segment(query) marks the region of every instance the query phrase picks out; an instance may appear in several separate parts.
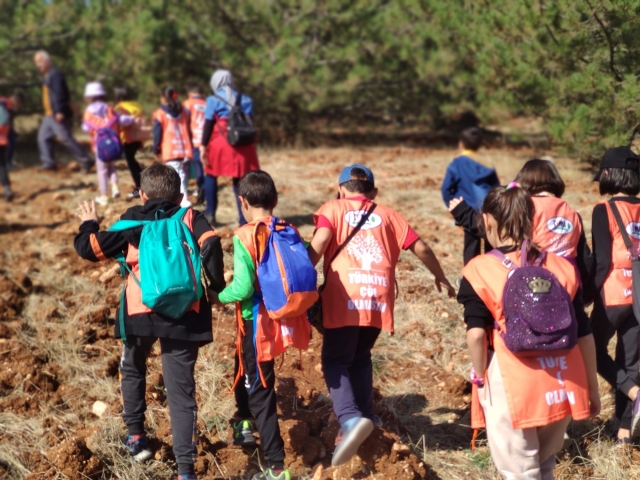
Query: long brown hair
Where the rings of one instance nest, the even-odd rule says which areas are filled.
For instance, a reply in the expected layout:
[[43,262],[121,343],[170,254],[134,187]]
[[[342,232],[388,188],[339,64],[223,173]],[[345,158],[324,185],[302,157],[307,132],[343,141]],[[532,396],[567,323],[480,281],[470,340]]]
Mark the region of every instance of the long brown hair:
[[[506,187],[494,187],[485,198],[481,213],[493,216],[497,223],[499,239],[502,241],[508,238],[514,240],[519,246],[524,240],[531,239],[533,227],[534,211],[535,211],[533,202],[528,192],[520,186],[512,186]],[[480,224],[486,230],[483,220]]]

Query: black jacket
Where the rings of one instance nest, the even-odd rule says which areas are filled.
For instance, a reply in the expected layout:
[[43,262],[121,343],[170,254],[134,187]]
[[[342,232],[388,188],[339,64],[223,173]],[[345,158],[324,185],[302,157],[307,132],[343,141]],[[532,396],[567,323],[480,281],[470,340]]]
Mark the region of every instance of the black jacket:
[[[200,342],[207,343],[212,341],[211,306],[203,294],[199,312],[188,311],[180,320],[174,320],[154,312],[128,316],[125,304],[125,327],[127,336],[147,336]],[[111,258],[119,253],[126,252],[130,244],[138,248],[143,227],[120,232],[100,231],[97,222],[89,221],[81,224],[79,234],[75,237],[74,246],[77,252],[82,258],[95,262]],[[203,269],[210,283],[211,289],[219,292],[225,287],[223,255],[219,236],[211,236],[202,243],[200,251],[203,264]],[[163,211],[159,217],[173,215],[180,207],[172,203],[159,199],[152,199],[146,205],[130,207],[120,218],[124,220],[154,220],[156,212]],[[197,241],[213,230],[201,213],[194,210],[192,229]],[[119,324],[116,320],[115,337],[120,338]]]
[[60,113],[64,114],[65,118],[72,118],[72,111],[70,105],[70,96],[67,84],[64,76],[57,68],[52,67],[45,77],[43,83],[48,87],[49,93],[49,99],[51,108],[54,115]]

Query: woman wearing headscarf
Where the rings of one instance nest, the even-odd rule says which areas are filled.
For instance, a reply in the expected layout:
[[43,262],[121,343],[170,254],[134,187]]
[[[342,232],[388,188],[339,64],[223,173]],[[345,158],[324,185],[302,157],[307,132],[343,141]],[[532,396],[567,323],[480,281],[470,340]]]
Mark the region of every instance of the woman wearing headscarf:
[[[260,169],[255,144],[243,146],[231,146],[227,139],[227,120],[232,106],[236,105],[236,101],[239,94],[234,88],[233,75],[227,70],[216,70],[211,78],[210,84],[213,94],[207,98],[205,110],[205,121],[202,140],[201,157],[205,163],[205,195],[206,203],[205,216],[213,226],[216,220],[217,200],[217,176],[228,176],[233,178],[233,188],[238,210],[240,226],[246,223],[239,204],[237,193],[237,186],[240,179],[246,172]],[[251,98],[241,93],[240,102],[240,108],[248,115],[253,117],[253,103]]]

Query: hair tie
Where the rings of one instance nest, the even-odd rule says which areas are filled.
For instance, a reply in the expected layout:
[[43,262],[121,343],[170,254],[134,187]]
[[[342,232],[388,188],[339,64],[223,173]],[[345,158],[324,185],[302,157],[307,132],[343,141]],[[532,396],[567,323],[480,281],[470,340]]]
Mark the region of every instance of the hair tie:
[[177,92],[173,92],[171,95],[171,98],[175,100],[176,99],[178,98],[178,94]]
[[521,186],[518,182],[512,181],[514,182],[510,182],[505,188],[505,190],[508,190],[512,188],[520,188]]

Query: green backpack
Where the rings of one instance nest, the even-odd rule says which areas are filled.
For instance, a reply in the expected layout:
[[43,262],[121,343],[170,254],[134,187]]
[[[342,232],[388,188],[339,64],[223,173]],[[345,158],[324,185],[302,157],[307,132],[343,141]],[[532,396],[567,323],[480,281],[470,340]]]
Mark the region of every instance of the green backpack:
[[[122,231],[143,226],[139,247],[139,279],[134,275],[122,254],[114,257],[120,262],[123,274],[128,272],[141,289],[142,303],[155,312],[176,320],[181,318],[184,314],[204,294],[200,278],[201,270],[201,260],[199,248],[189,227],[184,223],[183,218],[188,208],[182,208],[172,216],[167,218],[158,218],[158,211],[155,220],[120,220],[111,227],[109,231]],[[123,289],[119,319],[122,340],[126,343],[126,336],[124,330],[124,289]]]

